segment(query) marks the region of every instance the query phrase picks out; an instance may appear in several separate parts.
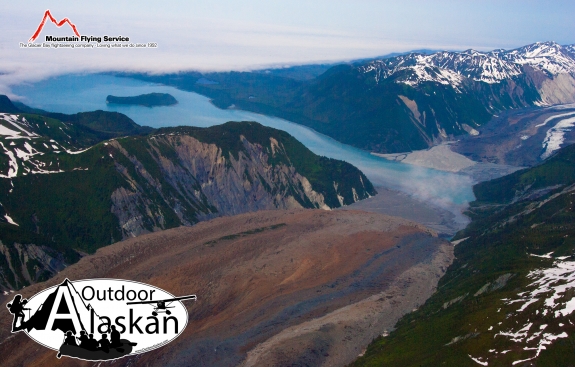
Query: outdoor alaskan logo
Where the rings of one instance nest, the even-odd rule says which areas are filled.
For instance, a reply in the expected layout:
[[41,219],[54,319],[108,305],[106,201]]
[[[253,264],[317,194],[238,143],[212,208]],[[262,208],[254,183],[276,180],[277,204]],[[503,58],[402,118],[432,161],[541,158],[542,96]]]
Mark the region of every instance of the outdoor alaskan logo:
[[[49,9],[46,10],[40,23],[30,38],[27,43],[20,41],[20,48],[52,48],[56,49],[61,48],[139,48],[157,48],[157,43],[153,42],[131,42],[129,37],[122,35],[115,35],[111,36],[107,35],[99,36],[80,34],[76,25],[68,18],[64,18],[59,21],[53,16]],[[69,35],[63,36],[56,36],[48,34],[44,35],[43,42],[36,43],[35,40],[43,40],[38,36],[43,32],[48,20],[59,28],[67,25],[71,31]]]
[[66,356],[91,361],[113,360],[128,355],[139,354],[155,349],[167,344],[179,336],[187,326],[188,314],[182,300],[196,300],[196,294],[177,297],[159,288],[143,283],[118,279],[89,279],[73,281],[67,279],[60,284],[44,290],[26,300],[19,294],[6,306],[13,317],[12,332],[24,332],[36,342],[57,351],[56,357]]

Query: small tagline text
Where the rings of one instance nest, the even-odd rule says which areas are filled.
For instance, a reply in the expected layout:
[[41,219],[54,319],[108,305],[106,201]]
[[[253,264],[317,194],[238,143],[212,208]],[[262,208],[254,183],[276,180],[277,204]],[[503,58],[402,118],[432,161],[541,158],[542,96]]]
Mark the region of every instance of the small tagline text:
[[52,42],[34,43],[28,43],[20,42],[19,44],[19,48],[41,49],[45,49],[49,48],[53,49],[70,48],[83,49],[120,48],[126,49],[145,48],[158,48],[157,43],[153,42],[141,43],[71,43]]

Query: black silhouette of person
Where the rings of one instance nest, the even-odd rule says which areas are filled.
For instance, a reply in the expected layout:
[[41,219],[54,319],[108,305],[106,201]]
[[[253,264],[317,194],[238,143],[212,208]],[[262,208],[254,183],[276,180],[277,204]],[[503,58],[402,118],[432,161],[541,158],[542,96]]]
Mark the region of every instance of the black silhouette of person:
[[[13,323],[12,328],[12,332],[15,332],[23,328],[22,325],[24,321],[25,316],[23,311],[31,309],[23,307],[28,303],[27,299],[22,300],[22,295],[18,294],[11,303],[7,304],[7,308],[8,308],[10,313],[14,315]],[[20,327],[16,327],[17,322],[21,317]]]
[[102,335],[102,339],[99,340],[99,349],[105,352],[105,353],[109,353],[110,346],[110,342],[107,338],[107,334],[103,333]]
[[80,336],[78,338],[80,342],[79,346],[85,349],[88,349],[89,339],[87,334],[85,330],[81,330],[80,332]]
[[91,332],[89,335],[89,338],[86,344],[86,349],[94,351],[98,350],[98,341],[94,339],[94,336]]
[[118,347],[122,346],[122,342],[120,340],[121,335],[119,331],[116,330],[116,326],[112,325],[111,327],[112,331],[110,335],[111,346],[114,347]]
[[77,342],[75,337],[72,332],[70,330],[66,332],[65,336],[64,345],[66,345],[77,346]]

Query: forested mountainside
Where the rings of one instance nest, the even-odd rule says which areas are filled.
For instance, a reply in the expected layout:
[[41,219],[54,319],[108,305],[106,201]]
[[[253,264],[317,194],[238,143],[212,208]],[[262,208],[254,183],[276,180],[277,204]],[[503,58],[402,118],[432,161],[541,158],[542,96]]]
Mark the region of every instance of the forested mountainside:
[[[208,128],[181,127],[160,129],[144,135],[134,135],[102,140],[102,132],[92,129],[113,118],[120,122],[130,119],[123,115],[100,111],[64,121],[41,115],[21,113],[0,113],[0,212],[1,268],[0,287],[14,289],[48,277],[63,266],[77,260],[80,253],[90,253],[103,246],[145,233],[181,226],[186,226],[215,217],[265,209],[314,208],[329,209],[349,204],[376,194],[371,182],[356,168],[348,163],[315,155],[288,133],[263,126],[255,122],[232,122]],[[118,131],[113,125],[108,131]]]
[[436,293],[418,310],[404,317],[390,335],[380,337],[371,344],[364,356],[355,362],[352,366],[436,366],[440,365],[461,366],[532,366],[568,366],[573,364],[573,346],[575,331],[573,316],[575,299],[575,144],[564,148],[540,165],[494,180],[478,184],[473,189],[478,200],[472,203],[468,213],[473,219],[471,224],[454,237],[456,259],[440,282]]
[[573,45],[563,46],[551,42],[528,45],[514,50],[497,50],[489,52],[470,50],[459,52],[444,51],[432,53],[415,53],[333,66],[319,76],[311,78],[292,78],[278,72],[183,73],[163,75],[123,74],[132,77],[162,83],[209,96],[214,104],[222,108],[234,107],[281,117],[313,128],[342,142],[363,149],[381,153],[400,152],[427,148],[436,143],[463,134],[477,134],[477,128],[502,111],[526,107],[575,102],[575,49]]

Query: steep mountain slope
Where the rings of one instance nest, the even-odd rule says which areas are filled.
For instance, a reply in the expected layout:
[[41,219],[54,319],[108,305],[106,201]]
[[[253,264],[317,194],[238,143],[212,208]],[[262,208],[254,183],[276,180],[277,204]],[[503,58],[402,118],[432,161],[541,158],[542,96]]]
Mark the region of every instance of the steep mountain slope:
[[[376,194],[369,180],[358,170],[348,163],[317,156],[288,134],[253,122],[233,122],[209,128],[184,127],[161,129],[150,135],[119,138],[100,143],[87,149],[79,150],[71,144],[75,125],[36,115],[16,115],[2,114],[0,118],[3,128],[0,143],[5,152],[0,157],[0,214],[6,225],[43,237],[54,251],[39,255],[33,254],[11,235],[3,261],[1,287],[16,289],[33,281],[36,276],[59,267],[47,264],[53,259],[74,258],[70,250],[93,252],[98,248],[126,238],[182,225],[186,226],[215,217],[265,209],[316,208],[328,209],[345,205]],[[29,267],[25,258],[35,258],[44,265],[29,275],[22,269]],[[51,136],[43,136],[43,129],[50,131]]]
[[[65,269],[47,282],[30,286],[20,291],[25,298],[68,277],[72,280],[88,278],[118,278],[146,282],[176,295],[197,294],[197,301],[184,303],[189,313],[188,327],[172,343],[141,355],[129,356],[113,362],[114,366],[239,366],[341,366],[353,360],[372,338],[390,327],[403,314],[425,301],[452,260],[452,246],[428,229],[403,219],[356,211],[274,210],[213,219],[191,227],[180,227],[131,239],[105,247]],[[56,358],[56,352],[40,346],[22,333],[10,335],[11,315],[7,312],[0,312],[0,350],[3,366],[77,366],[79,361],[68,357]],[[5,310],[5,299],[0,306]]]
[[[75,155],[83,152],[85,148],[109,138],[134,133],[140,134],[154,129],[139,126],[123,115],[100,111],[71,115],[57,114],[67,122],[48,117],[49,113],[42,111],[44,116],[22,113],[27,108],[24,104],[17,108],[5,95],[0,97],[0,121],[0,145],[2,149],[0,156],[0,183],[6,195],[14,193],[14,180],[30,175],[42,175],[65,172],[61,158],[67,155]],[[46,280],[69,264],[76,262],[81,256],[65,242],[46,235],[37,228],[33,230],[18,225],[7,213],[2,200],[0,204],[0,270],[1,274],[0,287],[4,289],[16,288],[39,281]],[[56,202],[61,199],[53,193],[47,195],[43,187],[35,187],[30,190],[32,196],[37,195],[48,201],[52,200]],[[32,199],[23,194],[21,202],[15,202],[15,206],[19,208],[34,207],[35,203],[27,202]],[[109,132],[102,128],[106,126],[115,126]],[[33,221],[38,219],[35,211],[32,215]],[[54,219],[67,220],[55,215]],[[67,213],[57,213],[63,217]],[[67,194],[60,188],[62,195]]]
[[477,128],[502,111],[517,108],[575,102],[575,56],[572,46],[561,46],[552,42],[533,44],[510,51],[500,50],[485,53],[472,50],[461,52],[412,53],[395,57],[364,61],[352,64],[334,66],[318,77],[306,80],[298,80],[275,74],[255,73],[214,73],[208,74],[188,73],[157,76],[131,75],[138,78],[163,83],[207,95],[213,99],[214,104],[222,108],[229,106],[278,116],[309,126],[342,142],[379,153],[392,153],[426,148],[437,142],[463,134],[477,134]]
[[474,189],[478,200],[472,204],[469,213],[473,219],[472,223],[456,236],[455,261],[439,284],[437,293],[419,310],[405,317],[389,337],[380,337],[369,347],[364,357],[355,362],[353,366],[435,366],[439,365],[476,366],[569,366],[574,365],[573,344],[575,340],[574,308],[575,300],[575,212],[573,204],[575,197],[575,145],[571,145],[540,165],[491,181],[478,184]]

